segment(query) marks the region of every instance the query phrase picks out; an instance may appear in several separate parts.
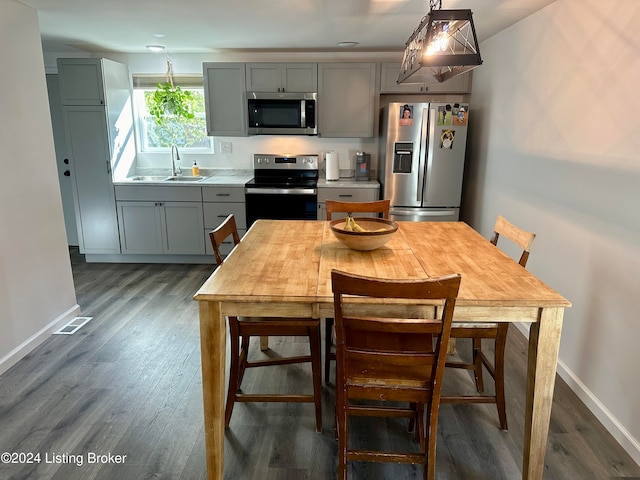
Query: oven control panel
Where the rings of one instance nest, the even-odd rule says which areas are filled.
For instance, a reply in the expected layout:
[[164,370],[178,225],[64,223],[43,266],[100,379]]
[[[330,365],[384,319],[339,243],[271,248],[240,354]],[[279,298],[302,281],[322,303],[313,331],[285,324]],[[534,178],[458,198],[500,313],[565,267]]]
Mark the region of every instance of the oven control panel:
[[318,170],[318,155],[283,155],[261,154],[254,154],[254,169],[260,169],[283,170],[291,169],[298,170]]

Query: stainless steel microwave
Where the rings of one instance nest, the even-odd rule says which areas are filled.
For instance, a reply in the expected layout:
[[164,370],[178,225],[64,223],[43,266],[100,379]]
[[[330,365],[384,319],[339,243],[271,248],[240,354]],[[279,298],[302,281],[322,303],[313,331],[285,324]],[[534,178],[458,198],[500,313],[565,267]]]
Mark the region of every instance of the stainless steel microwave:
[[248,114],[248,134],[253,135],[263,134],[272,135],[317,135],[317,93],[281,93],[247,92]]

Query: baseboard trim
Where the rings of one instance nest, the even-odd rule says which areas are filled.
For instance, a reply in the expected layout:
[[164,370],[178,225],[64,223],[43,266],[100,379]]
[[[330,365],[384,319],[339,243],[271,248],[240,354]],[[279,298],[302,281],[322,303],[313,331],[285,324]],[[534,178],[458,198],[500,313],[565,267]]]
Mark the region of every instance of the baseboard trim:
[[[581,381],[566,364],[559,359],[557,369],[557,373],[588,409],[595,415],[598,420],[620,445],[633,459],[640,466],[640,442],[630,434],[630,433],[618,420]],[[528,339],[529,335],[528,325],[520,324],[516,324],[516,328]]]
[[76,304],[37,332],[0,359],[0,376],[47,339],[54,332],[80,314],[80,306]]

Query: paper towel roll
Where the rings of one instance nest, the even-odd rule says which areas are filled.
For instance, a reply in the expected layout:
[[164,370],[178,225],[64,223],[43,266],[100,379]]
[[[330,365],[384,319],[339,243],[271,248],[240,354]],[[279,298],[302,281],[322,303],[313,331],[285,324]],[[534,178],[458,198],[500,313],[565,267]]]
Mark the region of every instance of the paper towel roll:
[[326,162],[325,169],[326,167],[326,180],[339,180],[339,164],[338,153],[331,152],[326,154],[325,158]]

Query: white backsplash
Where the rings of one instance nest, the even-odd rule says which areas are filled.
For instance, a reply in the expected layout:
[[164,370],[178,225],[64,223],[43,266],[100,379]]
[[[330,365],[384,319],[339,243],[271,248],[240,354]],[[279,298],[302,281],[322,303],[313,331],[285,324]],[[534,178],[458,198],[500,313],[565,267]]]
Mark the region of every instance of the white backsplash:
[[[253,166],[253,155],[257,153],[272,154],[317,154],[319,158],[319,168],[323,173],[325,168],[324,155],[331,150],[338,153],[342,166],[344,158],[349,160],[350,169],[354,169],[356,152],[361,151],[371,153],[372,163],[372,169],[377,163],[377,139],[334,139],[329,139],[305,136],[252,136],[248,137],[214,137],[214,154],[188,154],[180,151],[180,166],[183,170],[190,169],[195,159],[200,169],[216,169],[251,170]],[[170,152],[165,153],[139,154],[136,159],[136,168],[141,170],[158,169],[171,170],[171,159]],[[221,141],[231,145],[231,153],[221,153]]]

